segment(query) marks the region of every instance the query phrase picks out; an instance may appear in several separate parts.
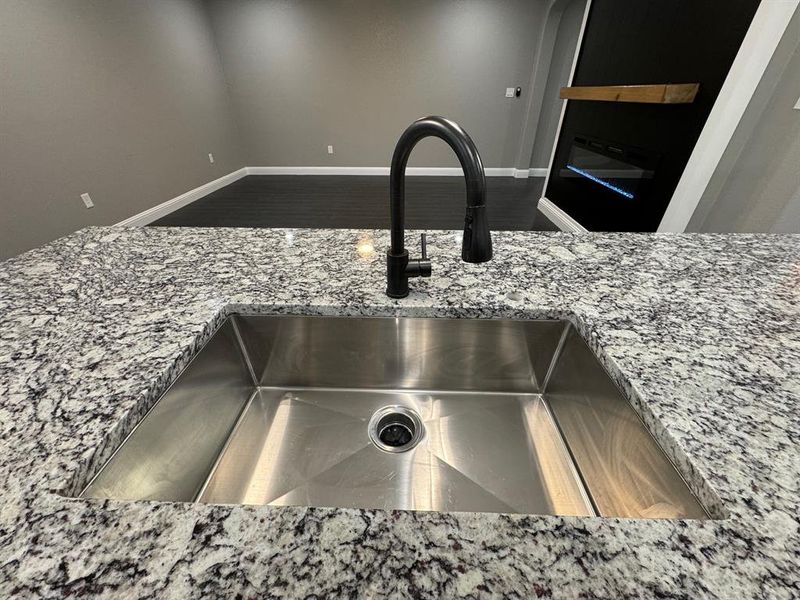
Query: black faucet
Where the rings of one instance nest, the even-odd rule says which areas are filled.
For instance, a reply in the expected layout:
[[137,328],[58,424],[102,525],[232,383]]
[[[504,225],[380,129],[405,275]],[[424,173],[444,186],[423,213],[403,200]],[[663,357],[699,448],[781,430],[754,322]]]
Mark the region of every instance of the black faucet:
[[466,180],[466,213],[462,246],[462,260],[475,263],[485,262],[492,258],[492,243],[487,219],[485,202],[486,188],[484,167],[476,146],[467,133],[457,123],[438,116],[429,116],[413,122],[399,138],[392,160],[390,178],[391,246],[387,254],[387,295],[394,298],[403,298],[409,295],[408,277],[429,277],[431,273],[431,262],[427,259],[425,234],[422,235],[422,258],[412,260],[404,246],[405,172],[409,157],[414,147],[421,139],[432,136],[442,139],[453,149],[462,167]]

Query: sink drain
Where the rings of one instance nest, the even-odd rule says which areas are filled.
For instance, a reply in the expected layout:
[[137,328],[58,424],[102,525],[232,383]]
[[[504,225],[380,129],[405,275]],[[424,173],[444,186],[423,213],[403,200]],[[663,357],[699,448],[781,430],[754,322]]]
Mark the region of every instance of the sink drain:
[[423,437],[424,429],[420,418],[417,413],[403,406],[387,406],[374,413],[369,424],[369,436],[373,443],[381,450],[394,453],[405,452],[416,446]]

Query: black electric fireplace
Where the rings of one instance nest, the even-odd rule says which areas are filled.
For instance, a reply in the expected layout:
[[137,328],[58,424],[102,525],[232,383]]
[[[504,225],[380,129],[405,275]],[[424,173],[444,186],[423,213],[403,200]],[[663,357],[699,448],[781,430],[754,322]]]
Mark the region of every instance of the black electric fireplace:
[[656,231],[659,226],[759,4],[759,0],[728,0],[722,13],[719,0],[668,1],[646,2],[639,0],[592,0],[571,86],[605,86],[680,83],[699,83],[699,93],[691,104],[668,104],[581,100],[569,100],[566,106],[544,197],[589,231]]
[[636,202],[646,201],[650,184],[656,175],[660,153],[581,135],[574,138],[568,157],[559,172],[560,177],[570,183],[590,193],[602,193],[608,195],[609,200]]

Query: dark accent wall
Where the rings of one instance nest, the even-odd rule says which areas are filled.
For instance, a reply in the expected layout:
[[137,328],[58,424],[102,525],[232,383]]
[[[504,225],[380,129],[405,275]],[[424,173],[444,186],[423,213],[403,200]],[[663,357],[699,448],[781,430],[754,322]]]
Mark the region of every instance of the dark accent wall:
[[[573,85],[614,85],[700,82],[700,91],[694,103],[687,105],[661,105],[582,101],[569,101],[564,120],[545,196],[588,229],[596,231],[655,231],[659,224],[759,4],[757,0],[593,0],[576,70]],[[560,177],[560,173],[567,161],[573,139],[577,136],[588,136],[643,149],[660,156],[654,177],[640,197],[629,200],[586,179]]]

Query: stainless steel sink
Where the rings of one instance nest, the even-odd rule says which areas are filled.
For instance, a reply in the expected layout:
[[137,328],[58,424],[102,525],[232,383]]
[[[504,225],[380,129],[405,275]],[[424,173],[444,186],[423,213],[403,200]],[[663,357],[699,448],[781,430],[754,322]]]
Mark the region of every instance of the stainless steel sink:
[[82,492],[83,497],[238,504],[281,505],[660,518],[708,518],[704,510],[585,343],[568,322],[450,319],[317,317],[295,316],[236,316],[227,320]]

